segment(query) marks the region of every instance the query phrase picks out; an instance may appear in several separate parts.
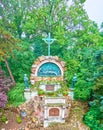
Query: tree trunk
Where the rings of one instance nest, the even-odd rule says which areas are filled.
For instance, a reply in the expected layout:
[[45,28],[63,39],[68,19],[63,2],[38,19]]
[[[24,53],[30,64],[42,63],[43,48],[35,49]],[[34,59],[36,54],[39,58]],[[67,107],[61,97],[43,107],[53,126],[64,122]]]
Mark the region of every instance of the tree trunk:
[[7,68],[10,75],[11,80],[12,80],[14,86],[16,84],[13,76],[11,71],[7,60],[6,59],[5,57],[4,59],[5,63]]

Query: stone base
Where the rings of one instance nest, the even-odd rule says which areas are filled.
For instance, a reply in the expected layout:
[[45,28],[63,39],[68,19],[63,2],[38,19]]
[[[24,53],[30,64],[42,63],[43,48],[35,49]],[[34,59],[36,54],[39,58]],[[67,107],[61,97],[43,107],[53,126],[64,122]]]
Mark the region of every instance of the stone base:
[[24,92],[24,96],[26,100],[26,101],[32,99],[36,96],[38,96],[38,95],[37,91],[33,92],[32,93],[30,89],[25,89]]
[[25,88],[24,91],[26,92],[30,92],[30,88]]
[[65,123],[65,120],[63,119],[56,119],[56,118],[52,120],[44,120],[44,128],[48,127],[50,124],[54,122],[59,123]]
[[26,91],[25,93],[24,91],[24,96],[26,100],[30,100],[31,98],[31,92],[30,91]]
[[69,88],[69,90],[74,91],[75,88],[71,88],[73,87]]
[[74,99],[74,91],[69,91],[68,93],[68,97],[69,95],[72,100]]

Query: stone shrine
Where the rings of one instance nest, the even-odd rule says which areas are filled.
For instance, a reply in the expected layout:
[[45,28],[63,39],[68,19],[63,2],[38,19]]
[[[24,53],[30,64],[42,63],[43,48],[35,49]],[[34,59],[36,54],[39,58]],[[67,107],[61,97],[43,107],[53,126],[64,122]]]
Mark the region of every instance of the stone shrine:
[[[28,100],[33,99],[38,96],[42,102],[41,105],[44,112],[43,115],[44,115],[43,122],[44,127],[48,127],[52,122],[63,123],[65,122],[65,118],[68,116],[67,107],[71,105],[67,102],[68,93],[65,98],[62,93],[63,92],[59,93],[60,90],[63,91],[62,85],[61,87],[61,81],[64,85],[64,71],[66,70],[65,63],[65,62],[61,60],[61,59],[56,56],[41,56],[34,62],[31,69],[31,73],[30,80],[31,84],[35,86],[36,83],[39,83],[38,86],[37,85],[34,91],[31,87],[31,89],[26,89],[24,93],[24,95],[27,101]],[[38,91],[42,91],[46,94],[41,95],[40,96]],[[67,94],[68,92],[68,88],[66,88]]]

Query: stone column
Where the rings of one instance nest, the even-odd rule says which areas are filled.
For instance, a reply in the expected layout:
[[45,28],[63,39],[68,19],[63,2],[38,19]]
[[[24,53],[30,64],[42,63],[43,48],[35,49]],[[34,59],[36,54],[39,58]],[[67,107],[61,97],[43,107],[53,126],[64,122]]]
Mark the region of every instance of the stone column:
[[65,106],[63,106],[62,109],[62,119],[66,118],[64,117],[65,115]]
[[25,89],[24,92],[24,96],[26,100],[30,100],[31,98],[31,93],[30,89]]
[[47,111],[47,106],[45,106],[44,109],[44,119],[47,119],[48,118]]
[[46,105],[44,108],[44,128],[48,127],[49,124],[48,121],[47,109],[48,109]]

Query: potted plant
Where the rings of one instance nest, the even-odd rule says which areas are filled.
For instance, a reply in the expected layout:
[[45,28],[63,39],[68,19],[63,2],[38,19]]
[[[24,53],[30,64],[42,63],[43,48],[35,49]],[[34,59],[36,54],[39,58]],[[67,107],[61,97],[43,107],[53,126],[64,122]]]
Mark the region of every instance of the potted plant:
[[63,96],[67,96],[68,95],[68,91],[63,91]]
[[38,95],[40,96],[42,96],[46,93],[42,90],[38,90]]
[[53,96],[54,94],[54,92],[50,91],[52,92],[47,92],[48,97],[49,96]]

